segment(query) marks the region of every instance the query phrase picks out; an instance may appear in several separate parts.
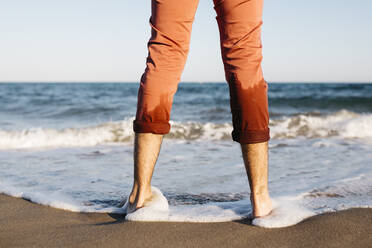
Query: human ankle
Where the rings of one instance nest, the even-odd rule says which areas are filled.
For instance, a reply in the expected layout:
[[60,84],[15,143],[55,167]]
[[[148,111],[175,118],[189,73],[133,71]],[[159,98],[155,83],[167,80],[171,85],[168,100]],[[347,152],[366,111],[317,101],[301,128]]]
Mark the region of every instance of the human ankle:
[[150,185],[149,187],[147,187],[144,189],[140,189],[139,192],[140,196],[143,196],[144,201],[145,201],[150,198],[151,198],[152,194],[151,187]]
[[272,201],[268,193],[267,194],[259,195],[255,195],[251,194],[252,213],[254,218],[264,216],[270,213],[273,207],[272,206]]
[[259,207],[263,205],[270,204],[271,204],[271,199],[269,194],[268,191],[264,191],[266,192],[255,193],[251,193],[250,198],[252,205],[253,206],[257,206]]
[[140,186],[135,188],[131,193],[129,197],[129,202],[130,204],[134,204],[136,202],[138,203],[135,205],[141,205],[152,196],[151,186],[149,185],[145,186]]

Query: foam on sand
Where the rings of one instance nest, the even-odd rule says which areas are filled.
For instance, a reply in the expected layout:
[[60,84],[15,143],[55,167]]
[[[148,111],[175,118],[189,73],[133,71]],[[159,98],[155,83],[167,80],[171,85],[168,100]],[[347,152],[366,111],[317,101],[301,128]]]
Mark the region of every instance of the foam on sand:
[[250,214],[250,204],[246,201],[217,203],[213,204],[193,205],[185,205],[171,206],[169,209],[168,201],[159,189],[155,187],[152,187],[152,192],[153,196],[151,201],[147,202],[145,206],[133,212],[128,207],[128,200],[122,208],[122,212],[127,213],[126,220],[131,221],[150,221],[173,222],[221,222],[241,219]]
[[268,215],[263,217],[253,219],[252,224],[257,226],[269,228],[273,228],[284,227],[294,225],[307,218],[312,216],[316,214],[312,212],[299,204],[299,199],[288,197],[281,197],[273,200],[273,208],[272,212]]
[[[133,212],[127,210],[128,204],[126,203],[123,208],[117,208],[113,207],[102,209],[98,209],[93,206],[82,206],[77,202],[62,194],[57,193],[46,195],[41,193],[21,192],[11,187],[6,187],[0,183],[1,192],[10,195],[23,198],[30,201],[44,205],[75,212],[98,212],[105,213],[109,212],[114,213],[127,213],[125,219],[128,221],[136,221],[183,222],[206,223],[240,220],[251,217],[251,207],[249,199],[244,199],[239,201],[225,202],[216,202],[207,204],[183,205],[169,206],[166,198],[158,188],[152,186],[152,192],[153,196],[151,201],[147,202],[145,206]],[[311,211],[303,205],[306,204],[306,194],[302,194],[296,197],[275,197],[272,199],[273,203],[273,210],[268,216],[252,219],[252,225],[268,228],[276,228],[294,225],[311,216],[328,211]],[[341,208],[337,210],[348,209],[346,208]]]
[[[251,216],[251,208],[250,203],[247,199],[236,202],[230,202],[188,206],[173,206],[169,208],[167,200],[158,188],[152,186],[153,199],[143,207],[133,212],[128,209],[128,200],[122,210],[127,213],[126,220],[131,221],[152,221],[175,222],[222,222],[242,219]],[[297,198],[282,197],[273,200],[274,209],[269,216],[254,219],[252,223],[254,225],[269,228],[290,226],[296,224],[302,220],[315,214],[300,205]]]
[[152,193],[152,197],[151,201],[146,202],[143,207],[134,211],[129,207],[129,197],[123,207],[124,213],[127,213],[125,219],[131,221],[156,221],[160,219],[166,218],[169,214],[168,215],[169,207],[167,200],[159,189],[155,187],[151,188]]

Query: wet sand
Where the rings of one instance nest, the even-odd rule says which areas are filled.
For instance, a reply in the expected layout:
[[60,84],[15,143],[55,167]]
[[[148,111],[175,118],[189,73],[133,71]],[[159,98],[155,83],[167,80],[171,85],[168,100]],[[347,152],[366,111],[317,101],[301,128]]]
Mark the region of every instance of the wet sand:
[[0,247],[120,247],[242,247],[246,248],[255,247],[372,247],[372,209],[353,209],[311,217],[296,225],[284,228],[268,229],[252,226],[249,219],[243,221],[216,223],[173,223],[151,222],[126,222],[121,215],[74,213],[35,204],[25,200],[0,194]]

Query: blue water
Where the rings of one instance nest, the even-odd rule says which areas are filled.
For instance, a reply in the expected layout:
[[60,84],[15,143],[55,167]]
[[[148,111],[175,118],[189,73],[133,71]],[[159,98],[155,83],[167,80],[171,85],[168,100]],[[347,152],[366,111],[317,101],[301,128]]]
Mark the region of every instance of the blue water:
[[[4,130],[18,130],[31,127],[46,127],[57,128],[80,127],[87,125],[96,125],[104,122],[121,120],[135,115],[136,108],[138,84],[134,83],[1,83],[0,87],[0,128]],[[269,100],[271,117],[276,118],[280,116],[313,113],[326,114],[344,109],[358,113],[372,113],[372,84],[340,84],[328,83],[318,84],[272,83],[269,87]],[[181,122],[189,121],[223,123],[231,120],[229,101],[229,93],[227,83],[181,83],[175,96],[172,111],[172,120]]]

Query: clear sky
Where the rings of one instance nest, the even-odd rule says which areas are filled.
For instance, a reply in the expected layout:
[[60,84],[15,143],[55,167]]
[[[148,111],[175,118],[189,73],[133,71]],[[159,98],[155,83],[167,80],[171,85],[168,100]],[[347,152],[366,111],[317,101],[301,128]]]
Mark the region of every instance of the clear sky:
[[[0,0],[0,81],[126,81],[137,82],[143,72],[147,53],[146,44],[150,34],[148,22],[150,15],[150,1],[138,0],[134,1],[124,0]],[[270,82],[275,81],[295,82],[300,81],[313,81],[372,82],[372,1],[368,0],[266,0],[264,8],[263,43],[264,58],[263,67],[266,80]],[[225,81],[219,47],[219,37],[212,0],[200,0],[193,28],[189,58],[181,81],[205,82],[210,81]]]

